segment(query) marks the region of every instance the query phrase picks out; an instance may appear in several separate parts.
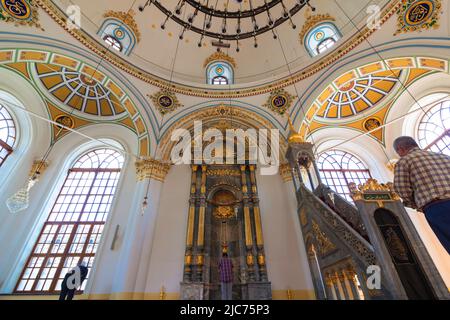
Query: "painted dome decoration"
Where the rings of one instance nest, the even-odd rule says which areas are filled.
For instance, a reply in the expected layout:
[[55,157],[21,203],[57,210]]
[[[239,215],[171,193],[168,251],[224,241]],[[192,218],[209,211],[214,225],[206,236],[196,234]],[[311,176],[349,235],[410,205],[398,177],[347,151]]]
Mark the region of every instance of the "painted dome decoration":
[[125,110],[117,97],[113,94],[111,90],[100,84],[97,80],[93,78],[71,69],[54,65],[40,64],[36,64],[37,75],[44,86],[54,97],[64,104],[79,111],[92,115],[101,116],[116,116],[125,112]]
[[391,92],[399,81],[400,71],[391,72],[387,71],[366,76],[351,80],[339,86],[337,80],[324,91],[330,95],[320,105],[317,117],[322,118],[338,119],[351,117],[373,107]]

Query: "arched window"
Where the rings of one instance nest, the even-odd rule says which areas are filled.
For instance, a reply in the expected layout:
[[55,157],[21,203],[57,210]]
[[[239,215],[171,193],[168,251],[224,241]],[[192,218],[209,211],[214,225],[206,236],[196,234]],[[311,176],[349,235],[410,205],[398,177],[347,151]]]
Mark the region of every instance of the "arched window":
[[447,100],[440,103],[430,109],[424,116],[420,122],[418,130],[419,145],[423,148],[438,153],[442,153],[450,156],[450,101]]
[[[112,17],[110,17],[104,21],[97,34],[111,47],[118,51],[119,51],[128,56],[132,51],[135,45],[139,42],[140,36],[139,34],[136,34],[137,29],[131,27],[126,23],[122,21]],[[136,25],[131,22],[131,20],[135,20],[130,16],[128,16],[129,21],[131,25]]]
[[12,153],[14,144],[16,139],[16,131],[14,122],[9,112],[4,106],[0,104],[0,167],[4,163],[8,156]]
[[[69,171],[66,179],[43,227],[36,243],[16,286],[16,292],[29,294],[46,293],[54,293],[60,290],[62,281],[66,273],[82,262],[91,270],[95,256],[116,189],[124,159],[119,152],[109,149],[98,149],[81,156]],[[84,290],[86,280],[81,289]]]
[[339,194],[345,197],[347,200],[352,201],[352,200],[348,186],[352,181],[358,185],[365,183],[371,177],[370,172],[365,164],[355,156],[346,152],[338,150],[331,150],[320,155],[317,161],[318,166],[323,182]]
[[309,31],[305,36],[304,43],[309,54],[313,57],[318,55],[328,50],[335,45],[337,41],[341,38],[341,34],[337,28],[333,23],[329,22],[325,22],[316,26]]
[[212,83],[214,85],[224,85],[228,84],[228,79],[226,77],[220,76],[216,76],[218,77],[214,77]]
[[224,85],[233,84],[233,79],[234,75],[232,66],[225,62],[220,61],[216,61],[207,66],[207,83],[214,85]]
[[123,48],[121,42],[113,37],[108,35],[104,37],[104,41],[108,44],[107,45],[120,52],[121,52]]

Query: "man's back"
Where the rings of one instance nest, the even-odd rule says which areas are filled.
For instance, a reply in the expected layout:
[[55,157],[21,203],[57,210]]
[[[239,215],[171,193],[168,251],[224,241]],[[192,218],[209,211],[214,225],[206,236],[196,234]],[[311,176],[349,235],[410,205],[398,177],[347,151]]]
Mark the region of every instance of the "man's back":
[[[406,200],[411,200],[418,208],[422,208],[426,205],[434,200],[450,198],[450,157],[442,154],[438,154],[416,148],[413,148],[407,155],[400,159],[396,166],[395,173],[395,179],[394,183],[399,194]],[[404,195],[410,193],[411,199]],[[405,204],[409,205],[409,201]]]

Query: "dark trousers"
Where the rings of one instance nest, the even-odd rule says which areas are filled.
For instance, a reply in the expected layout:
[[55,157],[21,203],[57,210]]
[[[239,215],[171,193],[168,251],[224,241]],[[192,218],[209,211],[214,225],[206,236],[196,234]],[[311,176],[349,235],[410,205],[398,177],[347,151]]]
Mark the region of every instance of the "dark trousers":
[[[67,286],[67,276],[63,281],[61,286],[61,290],[59,300],[69,300],[73,300],[73,299],[76,289],[69,289]],[[66,298],[67,296],[67,299]]]
[[426,218],[429,224],[439,240],[443,246],[447,251],[450,255],[450,200],[441,202],[429,205],[424,209]]

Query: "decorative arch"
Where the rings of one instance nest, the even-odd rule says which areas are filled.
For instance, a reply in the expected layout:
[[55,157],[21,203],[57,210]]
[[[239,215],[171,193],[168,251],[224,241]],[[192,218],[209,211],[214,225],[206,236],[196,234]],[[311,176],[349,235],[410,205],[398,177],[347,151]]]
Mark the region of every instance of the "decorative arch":
[[98,34],[105,43],[109,47],[126,55],[130,54],[135,46],[140,40],[140,33],[137,24],[134,19],[135,12],[132,9],[128,12],[109,11],[104,14],[105,19],[98,32]]
[[[382,127],[395,101],[403,91],[403,85],[394,85],[401,79],[405,86],[411,86],[418,80],[438,72],[449,74],[449,66],[447,60],[431,57],[398,57],[375,62],[350,70],[339,76],[322,90],[306,111],[298,132],[306,138],[317,131],[330,126],[343,126],[360,131],[363,134],[369,133],[382,143],[384,142],[385,128],[377,130],[378,126]],[[347,95],[344,89],[349,88],[353,89],[358,81],[362,86],[354,93],[362,96],[361,106],[354,108],[356,113],[352,115],[352,108],[342,103],[343,94]],[[376,84],[368,90],[363,89],[369,77],[379,77],[386,80]],[[367,125],[364,121],[372,116],[376,118]],[[376,91],[371,97],[361,95],[371,92]],[[347,108],[349,112],[345,111],[342,107]],[[333,117],[329,118],[330,112]]]
[[[224,131],[227,129],[244,129],[242,130],[263,128],[270,129],[276,129],[272,123],[255,113],[247,110],[243,110],[234,106],[217,105],[219,106],[213,106],[191,113],[172,124],[165,132],[158,147],[158,156],[165,161],[170,161],[170,153],[176,142],[171,141],[171,137],[174,131],[178,129],[185,129],[189,131],[192,138],[194,135],[194,121],[202,121],[203,129],[214,128]],[[279,159],[283,159],[287,149],[287,142],[280,138],[280,154],[278,155]],[[270,140],[270,131],[268,137]]]
[[311,57],[317,56],[327,51],[335,45],[339,40],[342,36],[340,32],[334,23],[330,21],[326,21],[328,22],[323,22],[315,26],[306,34],[304,42],[305,47]]
[[0,168],[8,157],[13,151],[14,146],[16,141],[16,125],[11,115],[4,105],[0,101]]
[[[39,92],[47,105],[47,111],[51,120],[73,129],[105,122],[116,123],[129,129],[135,133],[139,142],[139,155],[148,157],[151,153],[151,139],[145,119],[123,86],[94,66],[68,56],[47,51],[20,49],[10,50],[0,50],[0,68],[11,70],[23,77]],[[96,92],[95,98],[81,99],[89,91]],[[56,133],[59,127],[54,125],[52,129]],[[72,99],[77,95],[80,99]],[[60,137],[68,133],[66,130]]]
[[[112,203],[124,161],[123,155],[116,150],[108,148],[97,148],[84,153],[76,160],[68,171],[65,181],[41,231],[16,286],[15,291],[19,293],[54,293],[58,291],[66,273],[81,262],[91,269],[95,256]],[[84,281],[81,290],[87,285]]]

